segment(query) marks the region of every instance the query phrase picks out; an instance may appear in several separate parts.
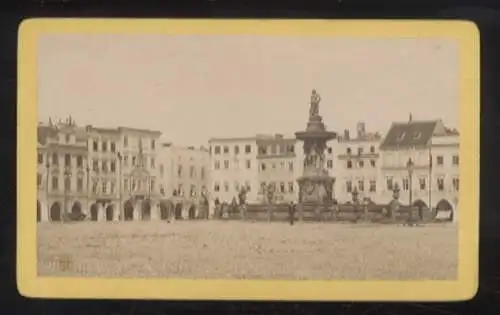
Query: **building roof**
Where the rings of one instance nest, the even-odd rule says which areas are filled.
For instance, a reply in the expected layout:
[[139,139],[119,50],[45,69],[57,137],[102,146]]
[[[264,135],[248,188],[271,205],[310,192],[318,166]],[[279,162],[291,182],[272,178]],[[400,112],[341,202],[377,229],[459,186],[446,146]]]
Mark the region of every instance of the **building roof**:
[[404,123],[393,123],[390,128],[380,146],[380,150],[402,149],[406,149],[416,147],[423,147],[429,145],[429,142],[435,133],[439,133],[444,127],[441,121],[436,120],[434,121],[411,121]]
[[58,132],[56,128],[52,126],[39,125],[38,127],[37,125],[37,139],[38,143],[44,145],[47,143],[47,139],[50,138],[57,136],[57,132]]

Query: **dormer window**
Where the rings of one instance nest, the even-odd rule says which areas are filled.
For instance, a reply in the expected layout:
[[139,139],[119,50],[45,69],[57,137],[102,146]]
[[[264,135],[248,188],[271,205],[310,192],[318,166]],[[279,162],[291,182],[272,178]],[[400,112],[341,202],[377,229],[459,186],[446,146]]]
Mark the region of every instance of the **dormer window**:
[[406,132],[401,133],[397,138],[397,141],[400,142],[405,138],[406,134]]
[[413,139],[416,140],[420,139],[421,136],[421,132],[418,132],[418,131],[413,134]]

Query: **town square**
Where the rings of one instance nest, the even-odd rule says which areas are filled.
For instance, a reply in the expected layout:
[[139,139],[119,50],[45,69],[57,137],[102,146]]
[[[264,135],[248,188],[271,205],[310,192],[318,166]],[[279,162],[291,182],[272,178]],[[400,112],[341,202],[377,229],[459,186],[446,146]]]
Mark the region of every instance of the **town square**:
[[[282,40],[277,44],[264,39],[169,39],[161,49],[178,61],[164,61],[158,51],[161,40],[142,39],[153,63],[137,63],[141,52],[122,38],[113,40],[73,38],[63,45],[54,37],[42,44],[41,78],[46,88],[40,93],[42,113],[37,128],[37,260],[39,276],[206,278],[257,279],[442,280],[456,279],[458,270],[458,223],[460,219],[460,136],[457,117],[456,86],[450,78],[454,70],[455,47],[432,41],[333,44],[318,40],[306,44]],[[282,60],[262,52],[258,59],[249,55],[250,43],[283,53]],[[304,66],[287,66],[310,44],[316,57],[303,60]],[[86,85],[69,84],[66,79],[70,68],[88,80]],[[340,72],[363,86],[363,94],[348,86]],[[408,55],[424,57],[418,66],[405,62]],[[219,57],[220,46],[233,51],[229,59]],[[108,56],[105,63],[87,56],[98,53]],[[245,72],[247,84],[238,84],[234,78]],[[355,57],[369,46],[374,56]],[[194,46],[203,42],[205,48],[203,57]],[[320,52],[329,49],[339,55],[331,58]],[[76,49],[85,43],[88,54]],[[264,70],[266,64],[276,66],[276,70]],[[438,65],[448,71],[433,72]],[[418,79],[426,84],[407,84]],[[383,72],[378,62],[386,64]],[[132,80],[140,76],[145,82]]]

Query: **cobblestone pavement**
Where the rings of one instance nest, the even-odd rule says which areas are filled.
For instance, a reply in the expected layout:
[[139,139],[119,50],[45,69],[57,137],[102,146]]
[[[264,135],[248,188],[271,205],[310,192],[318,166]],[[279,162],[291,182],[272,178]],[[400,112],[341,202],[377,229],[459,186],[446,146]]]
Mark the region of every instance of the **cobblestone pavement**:
[[38,272],[40,276],[131,277],[206,278],[268,279],[350,279],[354,280],[371,279],[455,279],[457,272],[458,237],[456,225],[431,225],[419,227],[307,223],[291,226],[284,223],[266,223],[206,221],[162,223],[160,222],[81,223],[67,224],[45,223],[38,224]]

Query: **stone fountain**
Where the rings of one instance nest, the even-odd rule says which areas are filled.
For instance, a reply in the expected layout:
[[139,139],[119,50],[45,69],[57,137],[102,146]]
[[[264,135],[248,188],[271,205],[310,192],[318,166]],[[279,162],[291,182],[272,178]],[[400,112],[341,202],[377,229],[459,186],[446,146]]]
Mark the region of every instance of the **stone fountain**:
[[[305,131],[300,131],[295,133],[297,139],[303,142],[304,158],[304,167],[302,176],[297,179],[299,187],[299,201],[300,209],[304,209],[304,206],[311,206],[317,209],[333,201],[333,188],[335,180],[328,172],[325,166],[325,151],[329,140],[336,138],[337,134],[331,131],[327,131],[325,126],[319,113],[319,104],[322,98],[314,89],[311,95],[309,117]],[[301,212],[299,209],[299,216],[301,216]]]

